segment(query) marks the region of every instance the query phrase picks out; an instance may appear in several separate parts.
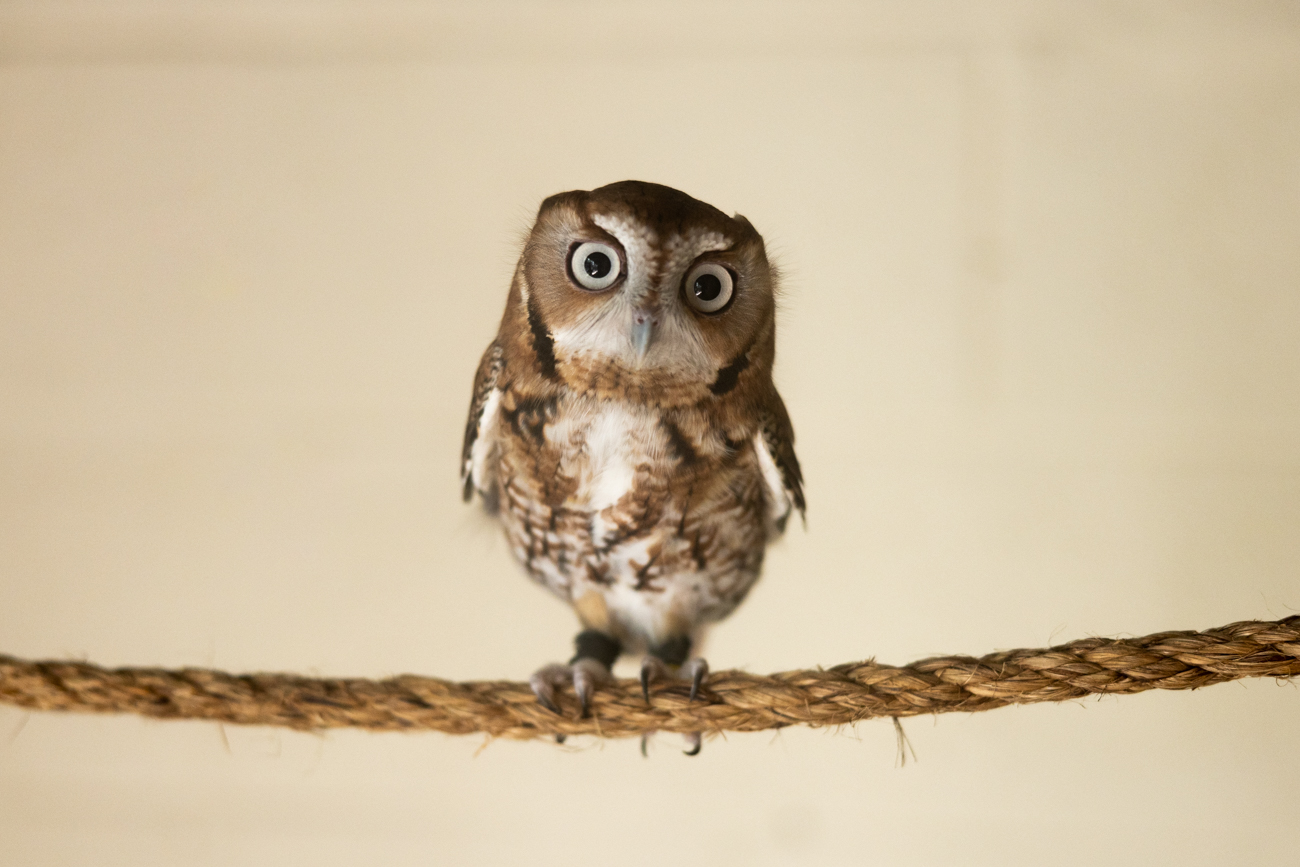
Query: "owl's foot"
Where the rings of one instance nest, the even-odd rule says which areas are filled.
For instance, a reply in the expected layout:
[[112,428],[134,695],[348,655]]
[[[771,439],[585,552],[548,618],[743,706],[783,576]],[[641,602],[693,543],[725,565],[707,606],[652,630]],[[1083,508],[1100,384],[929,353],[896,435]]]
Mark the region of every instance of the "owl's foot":
[[579,701],[581,718],[590,717],[591,698],[595,691],[611,679],[610,668],[621,652],[621,645],[619,641],[599,631],[589,629],[582,632],[575,638],[576,654],[568,665],[551,664],[543,667],[530,678],[530,686],[540,704],[557,715],[561,713],[556,700],[555,688],[571,684]]
[[644,700],[650,704],[650,687],[652,683],[668,679],[675,669],[675,677],[691,681],[689,700],[693,702],[698,696],[699,690],[709,671],[708,662],[700,657],[687,660],[679,666],[666,663],[658,656],[650,655],[643,660],[640,676],[640,681]]
[[[652,683],[670,678],[690,681],[689,701],[696,701],[701,686],[709,671],[708,663],[702,658],[688,658],[691,647],[690,638],[680,637],[653,648],[643,661],[640,677],[640,681],[644,700],[650,705],[650,687]],[[702,738],[700,731],[686,734],[687,747],[685,755],[694,756],[701,752]],[[646,736],[642,737],[642,754],[646,755]]]
[[579,701],[582,719],[589,717],[591,697],[597,688],[610,680],[610,670],[595,659],[581,659],[570,665],[550,664],[537,671],[530,679],[529,683],[540,704],[558,715],[561,711],[556,701],[555,688],[571,684]]

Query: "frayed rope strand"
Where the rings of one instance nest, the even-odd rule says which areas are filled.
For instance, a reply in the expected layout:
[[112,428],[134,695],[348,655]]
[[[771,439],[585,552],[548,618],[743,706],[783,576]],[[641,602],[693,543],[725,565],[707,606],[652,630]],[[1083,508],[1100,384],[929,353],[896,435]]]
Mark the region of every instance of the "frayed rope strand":
[[235,675],[207,669],[106,668],[77,662],[30,662],[0,655],[0,702],[30,709],[138,714],[162,719],[205,719],[237,724],[282,726],[302,730],[354,727],[383,731],[435,731],[522,739],[558,735],[631,736],[654,730],[685,732],[756,731],[794,725],[837,726],[871,718],[982,711],[1013,704],[1069,700],[1095,694],[1127,694],[1153,689],[1190,689],[1247,677],[1285,678],[1300,674],[1300,615],[1277,621],[1245,621],[1201,632],[1179,631],[1125,639],[1088,638],[1049,648],[1002,651],[981,657],[936,657],[897,668],[870,661],[763,676],[733,670],[714,673],[693,703],[686,684],[656,683],[647,706],[636,680],[617,680],[595,694],[591,719],[580,719],[572,690],[558,690],[559,716],[541,707],[526,683],[503,681],[455,682],[409,675],[382,680],[309,678],[282,674]]

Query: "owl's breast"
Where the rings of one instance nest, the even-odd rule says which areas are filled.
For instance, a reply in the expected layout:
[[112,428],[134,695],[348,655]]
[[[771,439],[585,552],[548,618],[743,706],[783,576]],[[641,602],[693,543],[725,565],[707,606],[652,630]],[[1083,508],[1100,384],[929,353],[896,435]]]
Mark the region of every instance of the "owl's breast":
[[625,607],[692,608],[692,619],[703,609],[731,610],[757,575],[764,545],[761,471],[752,453],[728,438],[705,418],[634,403],[576,395],[561,399],[528,423],[520,423],[506,402],[498,475],[502,486],[502,517],[516,555],[534,578],[569,600],[595,589]]
[[656,429],[660,420],[657,413],[613,401],[583,401],[560,417],[548,432],[548,438],[561,454],[565,471],[579,481],[571,504],[598,513],[616,504],[634,489],[639,470],[672,470],[665,460]]
[[587,550],[584,562],[613,553],[613,549],[639,539],[651,539],[667,515],[689,508],[689,485],[683,485],[685,469],[672,452],[662,412],[651,407],[619,401],[583,398],[561,407],[546,431],[546,446],[554,451],[558,479],[568,494],[558,510],[577,519],[576,533]]

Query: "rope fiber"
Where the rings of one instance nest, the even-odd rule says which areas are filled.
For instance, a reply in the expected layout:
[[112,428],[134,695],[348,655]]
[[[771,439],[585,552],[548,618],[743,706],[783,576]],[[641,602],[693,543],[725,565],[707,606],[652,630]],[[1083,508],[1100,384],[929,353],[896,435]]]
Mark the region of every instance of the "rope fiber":
[[648,706],[636,680],[618,679],[595,693],[589,719],[579,719],[577,701],[571,689],[556,690],[560,716],[540,706],[526,683],[503,681],[453,682],[408,674],[384,680],[313,678],[284,674],[235,675],[208,669],[103,668],[89,663],[54,661],[33,662],[0,655],[0,702],[36,710],[130,713],[161,719],[198,719],[309,730],[355,727],[381,731],[434,730],[454,734],[480,733],[518,739],[557,735],[629,736],[655,730],[686,732],[758,731],[794,725],[835,726],[873,718],[988,710],[1008,705],[1069,700],[1096,694],[1128,694],[1153,689],[1192,689],[1247,677],[1287,678],[1300,673],[1300,615],[1276,621],[1246,621],[1204,631],[1177,631],[1124,639],[1088,638],[1048,648],[1001,651],[978,658],[952,656],[929,658],[900,668],[869,661],[762,676],[732,670],[711,674],[694,703],[688,699],[689,683],[654,683]]

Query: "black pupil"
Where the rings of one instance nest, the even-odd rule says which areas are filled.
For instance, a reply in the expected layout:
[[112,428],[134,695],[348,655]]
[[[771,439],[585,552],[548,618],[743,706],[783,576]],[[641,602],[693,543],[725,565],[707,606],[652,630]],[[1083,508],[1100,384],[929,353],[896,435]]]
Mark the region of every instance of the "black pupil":
[[715,274],[707,273],[699,276],[694,283],[693,290],[696,297],[705,302],[710,302],[718,298],[722,289],[721,281]]
[[585,259],[583,265],[586,274],[595,279],[601,279],[608,275],[612,269],[612,262],[607,254],[600,252],[591,252]]

